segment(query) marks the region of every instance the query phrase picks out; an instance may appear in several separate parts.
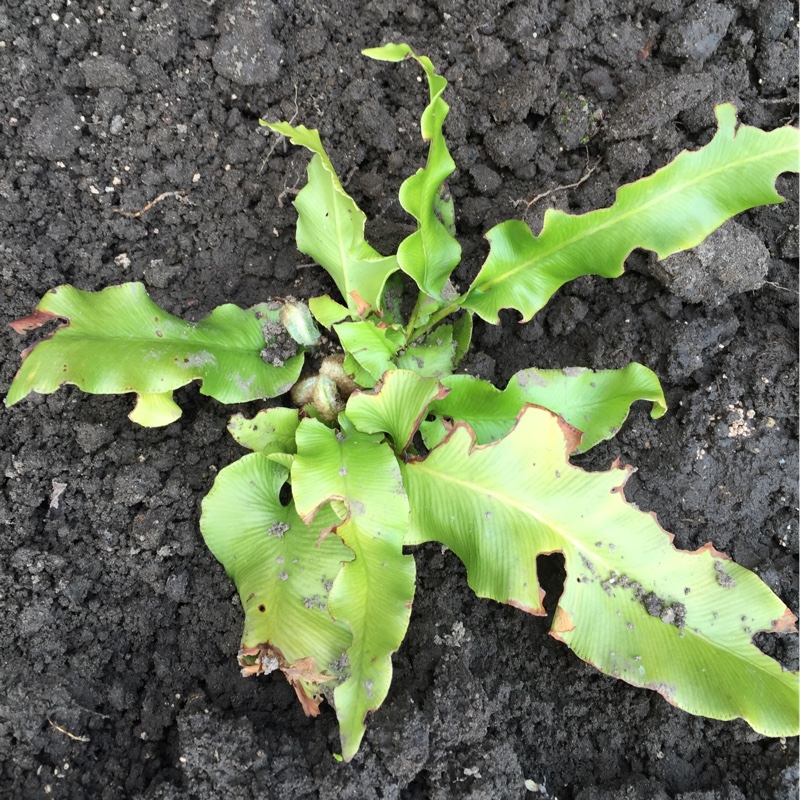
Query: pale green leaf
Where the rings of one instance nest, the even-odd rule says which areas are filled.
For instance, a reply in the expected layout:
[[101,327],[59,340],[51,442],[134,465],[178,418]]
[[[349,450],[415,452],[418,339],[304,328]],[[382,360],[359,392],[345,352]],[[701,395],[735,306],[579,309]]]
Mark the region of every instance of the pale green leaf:
[[[354,359],[370,378],[365,378],[364,374],[356,374],[355,379],[358,384],[370,388],[381,378],[386,371],[394,368],[394,359],[404,340],[401,332],[392,327],[379,324],[370,319],[353,322],[340,323],[333,326],[347,355]],[[345,358],[344,368],[349,374],[353,374],[352,364]]]
[[322,145],[318,131],[280,121],[280,123],[262,123],[271,129],[288,137],[293,144],[302,146],[315,153],[308,166],[308,183],[298,194],[295,201],[298,217],[296,236],[298,249],[312,258],[331,275],[351,312],[363,317],[371,310],[379,310],[382,290],[387,277],[399,267],[395,256],[383,256],[368,244],[364,237],[365,215],[343,188],[332,164]]
[[402,369],[412,370],[422,376],[427,377],[441,378],[452,374],[456,358],[456,345],[453,339],[453,325],[443,324],[428,333],[421,342],[415,342],[408,346],[404,352],[397,360],[397,366]]
[[406,59],[411,53],[411,48],[406,44],[398,44],[388,43],[383,46],[363,49],[362,54],[370,58],[378,60],[397,63]]
[[293,454],[282,452],[263,453],[271,461],[284,467],[288,470],[290,470],[296,456]]
[[321,509],[310,529],[297,514],[293,503],[283,506],[279,496],[289,472],[260,453],[252,453],[220,471],[202,506],[200,526],[207,545],[236,585],[245,615],[240,657],[245,675],[281,669],[295,688],[307,713],[315,713],[320,687],[329,683],[331,690],[349,675],[343,656],[352,640],[347,624],[334,620],[328,611],[330,589],[345,562],[350,562],[354,554],[335,535],[320,540],[320,532],[339,522],[329,508]]
[[320,334],[309,309],[305,303],[287,297],[279,311],[279,320],[293,340],[299,344],[308,347],[313,347],[317,345],[320,338]]
[[23,363],[5,399],[9,407],[34,391],[46,395],[68,382],[91,394],[138,393],[142,398],[133,413],[133,420],[150,425],[166,424],[178,417],[170,392],[195,380],[203,381],[199,391],[224,403],[235,403],[278,396],[288,391],[299,376],[303,361],[302,353],[268,365],[261,356],[270,342],[277,345],[276,352],[296,353],[296,344],[286,335],[276,343],[271,333],[265,342],[264,325],[278,323],[278,311],[263,304],[245,311],[231,304],[220,306],[198,323],[188,323],[165,312],[148,297],[142,283],[126,283],[93,294],[65,285],[52,290],[44,297],[31,316],[15,323],[17,331],[30,330],[56,318],[67,321],[49,338],[40,341],[23,353]]
[[401,453],[406,449],[432,400],[444,396],[445,390],[435,378],[421,377],[415,372],[398,369],[386,373],[382,384],[374,394],[358,392],[349,397],[346,409],[347,417],[357,429],[366,433],[387,432],[393,439],[395,452]]
[[414,336],[413,331],[419,330],[428,324],[432,316],[442,310],[442,302],[423,293],[420,293],[409,323],[409,335]]
[[338,500],[346,506],[347,518],[336,529],[336,533],[355,554],[355,559],[344,567],[335,581],[329,600],[329,609],[335,620],[348,623],[354,640],[348,649],[349,677],[335,689],[334,700],[339,721],[343,755],[347,761],[355,754],[362,738],[366,713],[379,707],[385,698],[391,681],[391,654],[398,649],[407,629],[414,592],[415,569],[413,559],[401,553],[408,522],[408,505],[395,456],[379,435],[370,435],[352,430],[343,414],[343,433],[338,434],[315,420],[303,420],[297,432],[298,452],[292,468],[292,487],[298,511],[309,522],[329,501]]
[[137,400],[134,408],[128,416],[131,421],[144,427],[158,427],[170,424],[178,419],[182,413],[180,408],[174,401],[172,391],[162,393],[152,394],[145,393],[137,395]]
[[527,405],[511,433],[492,445],[476,446],[472,432],[462,423],[423,460],[407,463],[403,470],[411,511],[407,543],[441,541],[465,563],[470,586],[479,594],[539,615],[544,613],[536,573],[538,554],[562,552],[567,574],[551,633],[600,670],[637,686],[656,690],[676,706],[692,713],[723,720],[742,717],[758,732],[775,737],[798,734],[798,677],[761,652],[752,642],[754,632],[792,630],[795,617],[756,575],[733,563],[708,545],[694,552],[678,551],[654,517],[626,503],[622,490],[631,467],[590,474],[570,464],[565,455],[575,446],[574,432],[549,411]]
[[452,423],[441,414],[431,414],[420,422],[419,430],[423,443],[428,450],[431,450],[443,442],[452,429]]
[[468,312],[462,314],[458,317],[453,325],[453,336],[456,346],[454,366],[460,362],[469,349],[471,342],[473,330],[473,315]]
[[510,430],[525,403],[540,405],[559,415],[583,434],[577,452],[586,452],[599,442],[613,437],[624,422],[633,403],[642,400],[652,403],[651,417],[659,419],[666,411],[666,402],[657,375],[641,364],[633,363],[622,369],[595,371],[583,368],[568,368],[561,370],[528,369],[514,374],[502,392],[486,381],[466,375],[459,375],[443,378],[442,382],[450,391],[446,397],[433,403],[428,411],[438,419],[425,423],[422,429],[429,449],[439,443],[451,425],[445,425],[442,418],[455,422],[464,421],[473,429],[478,445],[498,440]]
[[736,126],[736,111],[730,103],[716,106],[718,131],[711,142],[697,152],[682,152],[674,161],[651,176],[620,188],[613,206],[576,217],[548,208],[540,235],[535,237],[525,223],[515,219],[497,225],[486,234],[491,244],[489,256],[464,299],[464,306],[491,323],[498,323],[498,312],[504,308],[517,309],[525,322],[538,312],[561,285],[582,275],[593,274],[611,278],[622,275],[625,260],[633,249],[642,248],[656,252],[660,259],[695,246],[732,216],[756,206],[783,202],[773,186],[779,173],[798,170],[799,134],[797,128],[785,127],[768,133],[747,125]]
[[348,375],[352,375],[354,381],[359,387],[366,388],[372,388],[378,381],[354,359],[352,355],[346,353],[343,364],[344,369]]
[[404,324],[403,301],[404,289],[404,280],[402,272],[399,271],[389,276],[386,282],[382,299],[382,310],[381,321],[387,324],[393,324],[402,327]]
[[327,295],[311,298],[308,303],[311,313],[318,322],[326,328],[330,328],[333,324],[341,321],[349,317],[351,313],[350,310],[335,301]]
[[456,237],[455,212],[454,201],[445,184],[442,184],[439,188],[433,202],[433,207],[436,217],[441,221],[449,235],[453,237]]
[[277,453],[291,454],[296,453],[295,435],[299,422],[298,410],[293,409],[278,407],[260,411],[250,420],[242,414],[237,414],[231,417],[227,426],[229,432],[240,445],[256,452],[260,452],[266,455]]
[[442,127],[450,106],[441,98],[448,81],[438,73],[427,56],[417,56],[407,44],[391,45],[363,51],[365,55],[379,60],[398,61],[400,54],[415,59],[424,70],[429,88],[430,101],[421,118],[422,138],[430,143],[426,167],[419,170],[401,185],[399,196],[401,204],[417,221],[418,230],[400,244],[397,254],[397,260],[402,270],[414,279],[420,289],[435,299],[440,300],[450,274],[461,259],[461,249],[453,234],[453,214],[452,199],[445,196],[441,185],[456,168],[445,142]]

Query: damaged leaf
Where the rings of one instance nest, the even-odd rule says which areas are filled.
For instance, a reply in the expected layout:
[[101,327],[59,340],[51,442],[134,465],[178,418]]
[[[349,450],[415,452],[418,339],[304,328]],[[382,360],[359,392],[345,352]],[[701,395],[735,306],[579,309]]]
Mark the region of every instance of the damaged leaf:
[[666,412],[666,402],[657,376],[642,364],[632,363],[623,369],[595,371],[583,368],[569,368],[561,370],[541,370],[532,368],[515,373],[502,391],[485,381],[466,375],[457,375],[442,379],[442,384],[450,390],[445,398],[434,402],[428,410],[434,418],[422,424],[423,435],[429,448],[439,443],[456,422],[467,422],[474,431],[478,445],[498,440],[510,430],[525,403],[540,405],[559,415],[572,426],[584,434],[576,452],[585,452],[601,441],[613,437],[624,422],[633,403],[642,400],[652,403],[651,418],[658,419]]
[[288,477],[288,469],[269,460],[263,453],[251,453],[220,471],[209,494],[203,499],[200,527],[207,545],[235,583],[245,615],[240,654],[243,673],[249,675],[281,669],[297,691],[306,711],[318,702],[318,685],[331,681],[336,685],[348,676],[344,654],[353,640],[346,624],[333,618],[329,612],[330,590],[343,565],[353,560],[353,553],[334,535],[320,540],[320,534],[339,521],[329,507],[320,509],[311,528],[299,517],[293,502],[283,506],[279,494]]
[[737,124],[732,105],[717,107],[718,131],[711,143],[695,153],[683,153],[656,174],[621,189],[613,206],[576,217],[550,210],[538,237],[522,221],[510,220],[491,229],[489,258],[463,297],[450,279],[462,253],[455,238],[456,210],[445,183],[455,166],[444,140],[446,79],[406,44],[390,44],[365,53],[385,62],[414,58],[425,72],[430,97],[421,119],[422,136],[430,143],[425,166],[402,183],[399,200],[416,224],[395,255],[382,256],[365,241],[365,216],[344,189],[316,131],[282,122],[268,126],[312,152],[307,184],[297,196],[297,246],[330,273],[343,298],[271,301],[246,310],[224,305],[199,323],[183,322],[154,305],[140,284],[127,284],[95,294],[64,286],[50,292],[30,316],[13,324],[19,334],[59,319],[67,323],[27,351],[5,402],[12,406],[32,391],[49,392],[68,382],[94,393],[137,393],[132,419],[145,425],[165,424],[181,415],[171,396],[175,388],[200,379],[202,392],[230,404],[287,393],[287,406],[234,415],[228,427],[235,440],[253,452],[220,471],[203,505],[200,525],[207,544],[237,586],[245,618],[238,661],[245,676],[282,671],[309,716],[317,715],[323,697],[335,704],[344,760],[353,759],[364,736],[366,715],[380,708],[390,687],[393,654],[404,639],[414,594],[415,567],[404,547],[438,540],[461,557],[474,592],[535,614],[545,614],[535,563],[539,554],[562,552],[568,573],[550,633],[604,673],[658,692],[681,709],[719,719],[743,718],[760,733],[778,737],[798,734],[798,678],[754,647],[754,632],[793,632],[795,616],[757,577],[708,544],[694,552],[679,551],[654,517],[627,503],[622,492],[631,467],[590,474],[570,464],[568,457],[615,435],[635,401],[649,401],[653,419],[667,411],[657,375],[640,363],[614,370],[528,368],[513,375],[503,390],[468,375],[451,374],[472,343],[473,314],[497,324],[501,308],[514,308],[529,320],[563,283],[581,275],[618,276],[631,249],[644,246],[662,257],[698,243],[733,214],[753,206],[781,202],[773,186],[779,172],[798,170],[798,131],[789,127],[767,133]]
[[[90,394],[137,393],[138,399],[130,418],[144,426],[159,426],[174,421],[182,413],[172,399],[172,391],[195,380],[203,381],[199,391],[227,404],[283,395],[299,377],[304,357],[277,320],[278,311],[265,303],[246,310],[230,304],[220,306],[198,323],[188,323],[165,312],[148,297],[142,283],[127,283],[92,293],[61,285],[44,296],[31,317],[16,322],[18,330],[28,330],[50,320],[65,320],[55,333],[31,346],[23,355],[23,363],[6,396],[6,406],[14,405],[33,391],[49,395],[67,382]],[[271,347],[284,358],[271,354],[267,364],[261,353]],[[266,325],[274,326],[276,331],[265,334]]]
[[[526,405],[512,431],[494,444],[478,446],[470,428],[462,423],[424,459],[412,461],[402,469],[411,511],[406,544],[441,541],[466,564],[469,585],[478,595],[513,605],[535,615],[545,614],[535,568],[537,555],[558,552],[564,555],[567,576],[550,633],[604,673],[661,693],[670,703],[692,713],[723,720],[743,718],[756,730],[767,736],[795,735],[799,713],[797,673],[784,672],[778,663],[761,652],[752,641],[754,632],[792,629],[796,618],[759,578],[707,545],[695,552],[678,551],[654,517],[626,503],[622,492],[630,467],[591,474],[570,464],[566,457],[577,445],[575,432],[545,409]],[[720,570],[732,581],[719,581]]]
[[403,342],[403,334],[394,327],[378,324],[369,319],[356,322],[342,322],[333,326],[346,353],[345,368],[355,376],[356,383],[363,387],[370,388],[389,370],[395,368],[394,360]]
[[347,405],[347,417],[358,430],[367,433],[385,432],[391,437],[395,451],[399,454],[405,451],[432,401],[446,396],[448,390],[433,378],[424,378],[413,372],[402,370],[393,370],[385,374],[383,384],[377,387],[374,394],[359,392],[352,396]]
[[402,554],[402,545],[408,522],[408,502],[403,488],[398,465],[390,448],[378,436],[362,433],[348,427],[338,434],[314,420],[304,420],[299,427],[297,437],[297,456],[292,467],[293,492],[298,511],[310,524],[331,500],[341,501],[346,509],[346,518],[331,527],[356,557],[340,571],[331,590],[329,608],[334,620],[348,624],[353,640],[347,650],[349,677],[333,691],[339,721],[343,756],[349,761],[357,751],[364,733],[366,712],[379,708],[387,694],[392,675],[391,654],[399,648],[407,629],[414,592],[415,572],[413,557]]
[[268,455],[275,453],[296,454],[295,435],[300,420],[297,410],[285,408],[271,408],[259,411],[253,419],[248,419],[242,414],[236,414],[229,420],[227,428],[232,437],[242,446],[248,449]]

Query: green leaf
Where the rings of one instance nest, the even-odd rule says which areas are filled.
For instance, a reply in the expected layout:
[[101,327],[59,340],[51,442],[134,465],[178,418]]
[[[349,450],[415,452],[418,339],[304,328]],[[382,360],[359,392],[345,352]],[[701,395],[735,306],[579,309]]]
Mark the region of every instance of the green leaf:
[[438,417],[422,427],[428,448],[441,441],[450,425],[444,425],[443,416],[455,422],[466,422],[474,430],[477,444],[486,444],[502,437],[512,428],[521,409],[527,403],[540,405],[562,417],[571,425],[583,433],[577,452],[586,452],[599,442],[613,437],[626,419],[632,404],[642,399],[652,403],[651,417],[657,419],[666,412],[666,402],[657,375],[641,364],[633,363],[622,369],[595,371],[583,368],[568,368],[561,370],[528,369],[516,373],[502,392],[486,382],[465,374],[443,378],[442,382],[450,391],[446,397],[433,403],[428,412]]
[[[165,312],[148,297],[142,283],[127,283],[92,294],[66,285],[52,290],[42,299],[31,316],[15,323],[18,332],[35,328],[53,319],[67,320],[50,336],[23,352],[23,363],[5,399],[9,407],[34,391],[47,395],[68,382],[91,394],[137,393],[140,399],[130,418],[144,426],[167,425],[181,414],[171,398],[172,391],[196,379],[202,381],[200,392],[227,404],[274,397],[287,392],[300,374],[303,356],[278,323],[278,311],[263,304],[245,311],[231,304],[220,306],[199,323],[188,323]],[[265,363],[261,353],[268,353],[271,363]]]
[[397,360],[397,366],[402,369],[412,370],[422,376],[427,377],[441,378],[452,374],[456,358],[456,346],[453,340],[453,326],[448,324],[442,324],[427,334],[421,342],[412,343]]
[[271,461],[284,467],[288,470],[290,470],[293,464],[295,458],[294,454],[279,452],[273,452],[271,453],[261,453],[264,455]]
[[430,101],[421,117],[421,132],[424,140],[430,142],[426,167],[419,170],[401,185],[399,197],[401,206],[417,220],[418,230],[399,245],[397,260],[402,270],[414,279],[421,290],[440,301],[450,274],[461,259],[461,249],[453,234],[453,214],[452,199],[445,196],[442,184],[456,168],[448,149],[441,131],[450,106],[441,98],[448,81],[442,76],[437,74],[431,60],[425,56],[417,56],[407,44],[389,44],[381,48],[375,48],[362,51],[365,55],[378,60],[397,61],[407,57],[415,59],[424,70],[429,86]]
[[447,392],[437,380],[420,376],[414,372],[399,369],[387,372],[379,389],[373,394],[359,392],[352,395],[347,403],[346,412],[348,418],[358,430],[368,433],[387,432],[393,439],[395,452],[401,453],[407,448],[431,401],[444,396]]
[[364,56],[378,60],[397,63],[401,62],[407,58],[411,52],[410,47],[406,44],[398,44],[388,43],[382,46],[373,48],[366,48],[361,51]]
[[473,316],[470,312],[460,315],[453,325],[453,337],[456,345],[456,349],[454,361],[454,366],[460,362],[469,349],[471,342],[473,330]]
[[405,324],[403,310],[404,278],[402,272],[398,271],[389,276],[385,284],[381,303],[382,309],[381,321],[387,324],[393,324],[401,327]]
[[326,328],[330,328],[333,324],[341,321],[349,317],[351,312],[345,307],[333,300],[327,295],[311,298],[308,303],[311,313],[318,322]]
[[494,227],[486,234],[491,244],[490,254],[465,298],[463,305],[491,323],[497,323],[499,309],[516,308],[526,322],[540,310],[561,285],[582,275],[594,274],[611,278],[621,276],[627,256],[635,247],[655,251],[660,259],[695,246],[733,215],[757,206],[783,202],[773,186],[779,173],[798,170],[799,130],[788,126],[768,133],[749,126],[736,126],[736,110],[731,104],[717,105],[718,132],[710,143],[698,151],[681,153],[674,161],[651,176],[619,189],[613,206],[576,217],[548,208],[540,236],[535,236],[523,221],[511,220]]
[[131,421],[145,427],[157,427],[170,424],[180,418],[182,412],[179,406],[174,402],[172,391],[162,393],[150,394],[144,393],[138,395],[136,405],[128,416]]
[[354,640],[347,651],[350,675],[334,692],[344,758],[349,761],[357,751],[363,734],[366,713],[379,707],[385,698],[391,681],[391,654],[398,649],[407,629],[414,592],[415,571],[413,559],[401,553],[408,520],[408,505],[396,460],[390,448],[377,436],[354,431],[343,414],[343,432],[338,434],[314,420],[302,420],[297,433],[298,452],[292,470],[292,485],[298,512],[309,522],[329,501],[338,500],[344,504],[348,515],[335,532],[355,554],[355,559],[344,567],[335,581],[329,600],[330,612],[334,619],[348,624]]
[[[360,320],[362,321],[340,323],[333,326],[345,351],[361,368],[366,373],[356,373],[355,379],[358,384],[370,388],[383,376],[384,372],[395,367],[393,360],[404,341],[402,333],[393,327],[377,324],[372,320]],[[345,368],[349,373],[353,373],[352,364],[345,359]]]
[[316,346],[320,338],[320,333],[306,304],[287,297],[279,311],[279,320],[293,340],[304,346],[311,347]]
[[281,669],[294,687],[307,713],[315,715],[321,686],[337,686],[348,674],[343,657],[352,640],[347,624],[334,620],[328,611],[330,589],[343,564],[352,560],[354,554],[334,535],[320,541],[320,533],[338,522],[330,508],[321,509],[310,529],[299,517],[293,504],[281,505],[280,492],[289,472],[260,453],[250,454],[220,471],[203,503],[200,526],[207,545],[235,583],[246,615],[239,659],[245,675]]
[[276,453],[296,454],[295,435],[299,422],[298,410],[294,409],[276,407],[259,411],[252,420],[241,414],[233,415],[227,425],[228,430],[235,440],[242,446],[265,455]]
[[622,490],[631,467],[590,474],[570,464],[564,454],[574,448],[574,433],[547,410],[527,405],[513,431],[492,445],[476,446],[471,430],[461,423],[426,459],[405,465],[403,472],[411,510],[408,544],[440,540],[466,564],[469,585],[479,594],[539,615],[544,614],[536,573],[536,556],[546,553],[563,552],[567,575],[550,634],[571,646],[578,656],[605,673],[662,694],[671,703],[691,713],[724,720],[742,717],[758,732],[774,737],[798,734],[798,675],[786,672],[752,643],[753,632],[793,630],[794,616],[756,575],[733,563],[708,545],[694,552],[678,551],[654,517],[626,503]]
[[444,184],[442,184],[439,188],[433,202],[433,209],[436,216],[442,223],[450,236],[455,237],[456,233],[454,200]]
[[396,256],[383,256],[368,244],[364,237],[365,215],[343,188],[332,164],[322,145],[318,131],[308,129],[302,125],[295,127],[286,122],[266,123],[262,121],[265,126],[288,137],[293,144],[303,146],[315,154],[308,165],[308,184],[298,193],[295,203],[298,214],[296,237],[298,249],[312,258],[331,275],[351,312],[363,317],[371,310],[379,310],[382,290],[387,277],[398,269]]

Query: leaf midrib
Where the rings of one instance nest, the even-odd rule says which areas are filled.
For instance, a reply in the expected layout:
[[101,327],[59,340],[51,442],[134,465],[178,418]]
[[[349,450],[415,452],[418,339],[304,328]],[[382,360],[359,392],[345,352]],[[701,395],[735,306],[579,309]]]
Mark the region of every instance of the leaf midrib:
[[[133,345],[150,347],[154,345],[164,347],[188,343],[196,347],[186,349],[186,353],[195,353],[201,344],[190,339],[181,339],[165,337],[147,338],[137,335],[128,337],[114,334],[98,335],[81,332],[75,332],[73,328],[69,325],[59,329],[53,337],[41,340],[38,344],[51,343],[56,346],[60,342],[82,340],[94,342],[125,342]],[[256,347],[246,349],[233,347],[227,344],[220,344],[204,342],[208,347],[202,348],[212,353],[220,351],[243,354],[257,354],[268,345],[266,341],[260,348]]]

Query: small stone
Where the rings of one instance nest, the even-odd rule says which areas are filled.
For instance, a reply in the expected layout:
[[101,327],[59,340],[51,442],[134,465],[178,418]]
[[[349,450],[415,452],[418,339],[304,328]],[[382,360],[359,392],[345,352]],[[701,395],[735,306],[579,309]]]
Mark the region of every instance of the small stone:
[[189,577],[187,572],[184,571],[179,573],[168,576],[165,586],[165,592],[168,597],[175,602],[185,602],[188,598]]
[[781,38],[792,20],[794,4],[789,0],[762,0],[756,10],[756,29],[763,40],[774,41]]
[[561,143],[566,150],[571,150],[581,145],[586,144],[599,127],[599,123],[589,102],[584,96],[562,94],[558,99],[551,115],[551,122]]
[[117,135],[123,132],[124,124],[124,118],[120,115],[115,115],[112,120],[109,127],[109,132],[113,135]]

